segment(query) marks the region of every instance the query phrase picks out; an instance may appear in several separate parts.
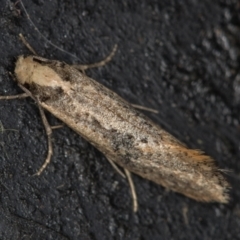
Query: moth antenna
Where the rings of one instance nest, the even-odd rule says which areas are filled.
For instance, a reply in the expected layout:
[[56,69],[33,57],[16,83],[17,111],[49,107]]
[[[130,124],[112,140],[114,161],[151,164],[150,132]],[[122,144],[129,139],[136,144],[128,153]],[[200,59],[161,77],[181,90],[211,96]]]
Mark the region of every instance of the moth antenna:
[[34,55],[38,56],[38,54],[36,52],[27,41],[26,39],[22,34],[21,32],[19,35],[19,36],[24,45],[28,48],[28,50],[34,54]]
[[78,60],[80,60],[77,56],[67,51],[53,43],[44,36],[37,27],[31,19],[30,16],[27,11],[22,1],[20,0],[19,2],[30,23],[34,28],[35,32],[36,30],[37,32],[44,40],[45,41],[50,45],[62,52],[69,55],[74,58]]

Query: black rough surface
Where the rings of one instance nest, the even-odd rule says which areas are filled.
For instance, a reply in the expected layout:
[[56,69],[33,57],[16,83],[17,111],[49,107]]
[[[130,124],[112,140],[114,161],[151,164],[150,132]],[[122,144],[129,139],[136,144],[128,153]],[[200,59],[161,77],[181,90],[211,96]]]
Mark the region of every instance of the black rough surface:
[[[67,127],[53,131],[54,155],[51,163],[40,177],[32,176],[39,169],[46,155],[46,137],[36,105],[29,99],[0,102],[0,119],[3,127],[0,134],[0,239],[98,239],[142,239],[240,239],[240,126],[239,122],[240,92],[240,3],[236,0],[206,1],[184,0],[156,1],[152,0],[132,1],[105,0],[97,1],[32,0],[24,2],[28,13],[43,35],[57,45],[79,57],[78,63],[94,63],[109,53],[115,43],[120,47],[111,63],[104,67],[88,71],[87,74],[113,90],[131,102],[159,110],[159,115],[145,113],[150,117],[190,147],[203,150],[215,159],[220,168],[233,170],[226,175],[232,187],[230,203],[226,205],[199,203],[156,185],[137,176],[133,176],[136,187],[140,209],[135,215],[132,211],[132,205],[128,184],[111,167],[103,155]],[[7,72],[13,72],[15,59],[18,55],[29,53],[17,36],[21,32],[41,56],[72,63],[78,60],[59,51],[41,38],[31,25],[19,4],[14,5],[15,1],[0,0],[0,95],[9,95],[21,92]],[[47,114],[52,124],[59,124],[58,120]]]

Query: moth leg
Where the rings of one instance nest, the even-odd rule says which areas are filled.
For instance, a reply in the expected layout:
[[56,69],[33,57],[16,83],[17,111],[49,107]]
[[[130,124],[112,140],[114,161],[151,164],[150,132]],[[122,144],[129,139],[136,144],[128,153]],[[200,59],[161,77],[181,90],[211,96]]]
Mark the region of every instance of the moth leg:
[[77,64],[75,65],[71,65],[74,67],[79,70],[83,72],[88,69],[93,68],[95,68],[100,67],[105,65],[112,60],[112,59],[116,52],[117,48],[117,44],[115,44],[112,50],[109,55],[99,62],[91,64],[81,65]]
[[19,84],[18,84],[19,86],[25,93],[36,101],[38,105],[39,109],[43,124],[44,125],[47,136],[48,146],[48,151],[47,156],[45,160],[45,161],[41,167],[38,171],[38,172],[33,175],[35,175],[39,176],[47,166],[50,163],[52,154],[53,152],[51,137],[52,133],[52,129],[50,125],[47,120],[46,116],[43,109],[40,105],[38,100],[32,96],[31,92],[26,88],[23,85]]
[[39,105],[39,109],[43,124],[44,125],[47,136],[48,146],[48,153],[44,163],[43,164],[36,174],[33,174],[39,176],[47,166],[50,163],[52,154],[53,152],[51,136],[52,134],[52,129],[48,122],[45,114],[42,107],[38,104]]
[[113,162],[110,158],[106,157],[109,162],[114,169],[124,178],[126,178],[125,174],[124,174],[114,162],[114,160]]
[[114,162],[110,158],[106,157],[109,162],[112,166],[121,176],[125,178],[127,177],[128,182],[129,184],[132,197],[133,201],[133,211],[136,212],[137,212],[138,208],[137,195],[136,193],[134,184],[132,179],[131,174],[128,170],[124,168],[125,175]]
[[128,170],[124,168],[125,173],[128,181],[129,183],[130,188],[133,202],[133,211],[136,212],[137,212],[138,208],[138,205],[137,196],[134,184],[132,179],[131,174]]
[[7,96],[0,96],[0,100],[8,100],[17,99],[29,97],[30,96],[26,93],[22,93],[22,94]]
[[52,131],[53,130],[58,129],[64,127],[63,123],[62,125],[51,126]]
[[154,109],[150,108],[135,104],[131,104],[131,106],[135,107],[134,108],[143,110],[151,112],[156,113],[156,114],[160,112]]
[[[20,94],[8,96],[0,96],[0,100],[6,100],[19,99],[28,97],[32,97],[32,96],[31,92],[26,89],[27,88],[22,87],[22,85],[18,84],[20,88],[25,92]],[[9,71],[10,76],[16,81],[15,76],[10,72]]]

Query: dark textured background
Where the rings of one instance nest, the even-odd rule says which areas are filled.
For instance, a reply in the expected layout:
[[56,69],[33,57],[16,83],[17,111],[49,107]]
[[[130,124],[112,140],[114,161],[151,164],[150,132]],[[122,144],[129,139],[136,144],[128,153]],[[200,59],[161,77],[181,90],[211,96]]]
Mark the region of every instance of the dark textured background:
[[[113,61],[104,67],[88,71],[87,74],[113,90],[131,102],[159,110],[159,114],[145,113],[151,118],[189,146],[203,150],[215,159],[220,168],[233,170],[227,177],[232,187],[229,205],[199,203],[178,194],[169,191],[137,176],[133,176],[136,187],[140,210],[134,215],[132,211],[132,203],[128,185],[111,167],[103,155],[67,127],[55,130],[53,135],[54,155],[51,163],[40,177],[32,176],[42,164],[46,155],[46,137],[36,105],[29,99],[0,102],[0,120],[5,129],[15,129],[16,131],[1,129],[0,138],[0,239],[127,239],[131,240],[140,239],[240,239],[240,161],[239,141],[240,137],[239,111],[240,103],[240,13],[240,2],[236,0],[204,1],[187,0],[157,1],[152,0],[134,1],[103,0],[97,1],[31,0],[24,3],[33,21],[45,37],[57,45],[79,57],[81,63],[96,62],[109,53],[116,42],[119,47]],[[0,0],[0,95],[20,93],[21,91],[12,80],[8,73],[14,71],[14,63],[18,55],[30,53],[19,40],[18,35],[21,31],[40,56],[72,63],[77,60],[48,45],[33,28],[19,5],[6,0]],[[47,114],[52,125],[60,122]]]

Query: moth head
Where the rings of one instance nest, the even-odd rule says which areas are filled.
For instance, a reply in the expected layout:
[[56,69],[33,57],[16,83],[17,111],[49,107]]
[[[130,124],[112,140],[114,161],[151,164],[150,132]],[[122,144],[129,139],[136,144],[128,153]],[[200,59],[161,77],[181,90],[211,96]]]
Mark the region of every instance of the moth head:
[[51,68],[51,61],[47,59],[41,57],[35,56],[29,56],[25,57],[23,56],[19,56],[16,63],[15,70],[15,75],[17,79],[18,82],[23,85],[26,84],[36,84],[39,86],[54,88],[62,88],[63,91],[69,91],[71,87],[69,83],[62,80],[55,70]]
[[18,82],[24,85],[26,83],[30,83],[31,85],[32,80],[32,76],[35,68],[37,68],[37,64],[34,64],[33,60],[33,56],[24,57],[23,55],[22,55],[18,57],[15,68],[15,75],[16,77]]

